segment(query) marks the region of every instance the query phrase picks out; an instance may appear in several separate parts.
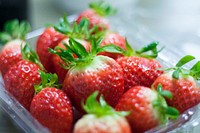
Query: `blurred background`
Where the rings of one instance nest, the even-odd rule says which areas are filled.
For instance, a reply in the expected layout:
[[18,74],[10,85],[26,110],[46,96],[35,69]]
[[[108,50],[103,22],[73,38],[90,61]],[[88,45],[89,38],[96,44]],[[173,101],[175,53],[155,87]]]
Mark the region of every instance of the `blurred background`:
[[[185,54],[191,54],[195,56],[200,59],[200,17],[200,1],[196,0],[125,0],[121,1],[111,0],[107,0],[107,2],[111,3],[114,7],[118,8],[118,12],[114,20],[118,20],[117,24],[118,23],[124,27],[131,26],[125,31],[122,30],[122,34],[128,35],[128,33],[133,32],[138,37],[144,34],[146,38],[156,39],[156,40],[177,52]],[[47,24],[52,24],[57,23],[59,18],[65,13],[68,15],[76,14],[87,8],[88,2],[93,0],[0,0],[0,29],[2,29],[4,22],[10,19],[17,18],[21,20],[28,20],[32,26],[32,30],[35,30],[45,26]],[[0,110],[0,132],[22,132],[19,128],[15,126],[7,115]],[[119,27],[113,27],[120,29]]]

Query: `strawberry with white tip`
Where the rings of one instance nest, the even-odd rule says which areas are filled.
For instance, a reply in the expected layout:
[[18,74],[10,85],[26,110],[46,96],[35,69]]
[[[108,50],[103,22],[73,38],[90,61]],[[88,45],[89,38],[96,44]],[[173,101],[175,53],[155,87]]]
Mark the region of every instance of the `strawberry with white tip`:
[[[69,95],[73,102],[75,107],[81,111],[82,109],[80,102],[86,100],[88,96],[92,94],[94,91],[98,91],[105,96],[104,97],[108,104],[114,107],[117,103],[119,99],[122,95],[124,91],[124,85],[123,72],[121,66],[113,59],[106,56],[98,55],[97,54],[104,51],[109,52],[119,52],[115,45],[108,45],[100,47],[101,40],[96,41],[95,38],[92,42],[91,51],[87,51],[83,46],[83,45],[74,40],[75,39],[70,38],[69,45],[65,45],[67,50],[61,49],[50,50],[51,52],[60,56],[63,61],[67,64],[66,68],[70,69],[67,74],[63,83],[63,90]],[[77,56],[76,58],[72,55],[74,54]]]
[[92,132],[99,133],[131,133],[131,129],[126,119],[124,118],[130,113],[125,111],[119,112],[115,111],[112,107],[107,104],[103,98],[103,96],[100,96],[100,99],[98,103],[97,98],[98,92],[94,92],[92,95],[87,98],[86,102],[83,106],[83,107],[87,114],[86,114],[80,119],[75,123],[74,130],[73,132],[76,133],[94,133]]
[[198,79],[200,79],[200,61],[199,61],[190,68],[192,69],[186,69],[182,66],[196,58],[190,55],[187,55],[180,59],[175,68],[172,68],[166,69],[166,73],[158,77],[153,84],[153,86],[156,88],[160,83],[163,87],[163,90],[167,90],[171,92],[173,94],[173,98],[172,99],[168,99],[166,98],[168,104],[176,108],[182,113],[188,109],[200,103],[200,88],[197,82]]
[[26,35],[30,30],[30,26],[27,22],[23,21],[20,24],[18,20],[13,20],[7,22],[4,27],[4,31],[2,32],[0,32],[0,44],[4,45],[5,46],[1,49],[0,56],[0,70],[2,75],[4,76],[6,72],[7,72],[9,68],[21,60],[22,60],[22,57],[20,48],[21,44],[23,47],[25,44]]
[[130,115],[126,117],[132,129],[132,132],[135,132],[139,133],[144,132],[161,124],[165,124],[166,123],[168,119],[176,119],[179,115],[179,111],[174,108],[168,106],[164,98],[164,97],[168,97],[171,98],[172,96],[170,92],[162,90],[162,87],[160,86],[156,89],[159,91],[152,90],[151,88],[140,86],[135,86],[131,88],[126,92],[123,95],[120,99],[115,109],[118,111],[130,111]]

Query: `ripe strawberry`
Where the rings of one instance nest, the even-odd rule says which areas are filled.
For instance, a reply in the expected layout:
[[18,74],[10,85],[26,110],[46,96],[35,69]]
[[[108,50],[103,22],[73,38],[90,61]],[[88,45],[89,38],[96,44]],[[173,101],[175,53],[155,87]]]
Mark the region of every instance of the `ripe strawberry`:
[[170,98],[169,92],[164,91],[161,89],[157,92],[147,87],[139,86],[135,86],[131,88],[126,92],[124,94],[120,99],[115,109],[118,111],[130,111],[131,113],[127,117],[127,119],[132,129],[132,132],[138,132],[136,133],[144,132],[154,127],[160,125],[158,124],[166,123],[168,118],[176,118],[180,114],[179,113],[175,108],[169,107],[167,105],[165,99],[161,96],[163,95],[168,96],[168,94]]
[[0,44],[6,45],[2,48],[2,49],[0,53],[0,70],[3,76],[4,76],[6,72],[7,72],[9,68],[21,60],[22,60],[21,52],[20,47],[22,44],[22,48],[23,47],[25,43],[25,38],[28,31],[29,33],[30,28],[29,24],[25,22],[18,23],[20,22],[18,20],[14,20],[6,23],[4,29],[5,31],[0,33]]
[[142,48],[142,50],[138,51],[135,52],[131,50],[130,45],[129,47],[127,42],[127,47],[129,51],[131,54],[127,56],[121,57],[115,60],[123,69],[124,75],[124,79],[125,91],[127,91],[129,89],[134,86],[140,85],[142,86],[151,87],[152,84],[156,79],[159,76],[165,71],[161,70],[158,70],[158,68],[161,68],[161,64],[157,61],[154,59],[150,59],[151,55],[145,55],[141,53],[151,50],[153,51],[153,53],[152,57],[156,57],[157,55],[157,51],[156,49],[157,43],[153,42],[155,43],[152,43],[146,47]]
[[197,84],[195,79],[199,79],[199,66],[200,62],[198,62],[189,70],[181,68],[183,65],[194,59],[194,57],[189,55],[186,56],[185,56],[176,64],[176,68],[167,69],[172,71],[167,72],[164,74],[158,77],[153,84],[154,87],[157,87],[159,83],[160,84],[163,86],[163,90],[167,90],[171,92],[173,94],[173,98],[171,99],[166,99],[168,104],[176,108],[182,113],[188,109],[200,103],[200,88]]
[[47,127],[52,133],[70,133],[70,132],[72,128],[73,115],[71,102],[69,98],[64,91],[57,89],[58,85],[54,85],[57,83],[58,79],[56,74],[45,74],[45,73],[41,71],[40,74],[42,79],[41,83],[37,86],[35,86],[37,93],[34,97],[31,103],[30,109],[30,113],[43,125]]
[[[54,27],[56,28],[55,29],[63,34],[67,35],[66,36],[57,46],[63,48],[65,48],[66,47],[62,44],[65,43],[67,45],[69,45],[69,37],[73,37],[76,41],[80,42],[89,52],[91,44],[85,39],[89,39],[90,32],[88,28],[89,24],[87,20],[83,19],[81,23],[78,25],[75,23],[74,22],[72,27],[67,20],[66,16],[64,16],[61,20],[59,25]],[[53,64],[55,69],[55,71],[59,78],[59,81],[62,83],[64,80],[66,74],[68,70],[64,68],[63,67],[64,63],[60,58],[58,55],[53,55],[52,60],[53,60]],[[75,55],[74,56],[75,58]]]
[[30,105],[35,92],[34,87],[34,85],[39,83],[41,81],[40,76],[38,70],[40,70],[42,69],[40,64],[35,64],[38,63],[39,63],[37,55],[29,48],[28,44],[26,44],[23,49],[22,52],[22,54],[23,60],[20,61],[14,65],[10,67],[10,68],[7,72],[4,77],[5,89],[12,95],[28,110],[29,110]]
[[81,19],[83,18],[87,18],[89,20],[90,24],[90,28],[94,28],[92,27],[97,26],[100,31],[102,30],[109,29],[109,23],[107,19],[106,20],[105,16],[113,15],[116,11],[116,9],[113,9],[110,5],[103,3],[105,2],[99,1],[101,2],[96,2],[90,3],[89,7],[91,8],[86,10],[82,12],[81,12],[77,18],[76,22],[79,23],[80,23]]
[[[104,40],[102,42],[100,46],[103,46],[111,44],[115,45],[123,49],[124,50],[126,50],[126,42],[125,38],[117,33],[113,32],[107,32],[105,35]],[[114,59],[116,59],[124,55],[120,54],[114,53],[103,52],[99,54],[102,55],[108,56]]]
[[117,112],[110,106],[105,102],[102,96],[100,98],[100,103],[96,101],[96,100],[98,93],[96,92],[87,98],[86,103],[83,107],[88,114],[85,115],[80,119],[78,121],[75,125],[74,129],[74,133],[94,133],[92,132],[101,133],[131,133],[131,129],[127,121],[124,116],[128,115],[128,113],[126,112]]
[[[100,56],[96,56],[96,53],[105,51],[110,52],[112,52],[107,50],[113,50],[116,46],[112,45],[108,46],[99,47],[101,41],[92,41],[92,50],[88,52],[86,50],[81,44],[74,40],[75,39],[70,38],[69,42],[69,46],[65,45],[67,46],[67,50],[62,50],[60,49],[61,52],[53,50],[51,50],[52,53],[57,54],[59,55],[68,66],[69,70],[67,74],[63,83],[63,90],[69,95],[73,102],[75,107],[80,110],[81,110],[81,102],[86,100],[87,97],[97,90],[104,95],[105,98],[108,103],[109,104],[114,107],[123,93],[124,89],[123,72],[121,67],[111,58],[104,56],[98,55]],[[73,54],[77,55],[77,59],[72,56]]]
[[50,28],[45,29],[43,33],[39,37],[36,44],[36,51],[38,55],[40,60],[44,67],[48,72],[53,72],[51,73],[55,72],[52,61],[51,62],[52,54],[49,53],[48,48],[53,48],[58,45],[58,44],[65,36],[62,34],[56,31],[53,27],[48,27]]

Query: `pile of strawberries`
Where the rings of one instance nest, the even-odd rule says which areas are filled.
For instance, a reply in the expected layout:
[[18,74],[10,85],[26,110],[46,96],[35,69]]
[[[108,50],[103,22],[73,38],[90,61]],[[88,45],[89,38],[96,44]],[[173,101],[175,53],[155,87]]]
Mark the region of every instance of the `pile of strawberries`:
[[36,51],[32,50],[25,39],[27,33],[30,29],[29,23],[23,22],[20,23],[16,20],[8,22],[5,26],[4,31],[0,33],[0,43],[5,45],[2,49],[0,55],[0,69],[5,85],[5,89],[20,102],[22,106],[28,110],[40,123],[49,129],[52,133],[95,133],[137,133],[144,132],[161,124],[166,124],[168,120],[177,119],[179,115],[188,109],[196,105],[200,102],[200,88],[196,82],[200,77],[200,62],[195,63],[189,70],[182,67],[187,63],[195,59],[192,55],[187,55],[180,59],[174,68],[162,68],[162,64],[155,59],[161,50],[157,49],[158,42],[153,42],[146,46],[138,50],[133,50],[128,42],[126,38],[110,30],[108,20],[103,16],[115,14],[116,10],[102,2],[90,4],[90,8],[82,12],[73,23],[69,23],[66,16],[62,17],[57,25],[45,29],[38,39],[36,45]]

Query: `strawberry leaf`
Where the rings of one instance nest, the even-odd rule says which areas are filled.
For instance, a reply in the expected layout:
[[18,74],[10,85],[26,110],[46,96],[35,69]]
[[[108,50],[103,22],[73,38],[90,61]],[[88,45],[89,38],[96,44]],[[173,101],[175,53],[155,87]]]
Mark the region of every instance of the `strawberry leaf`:
[[176,67],[181,67],[192,60],[196,59],[194,58],[196,57],[189,55],[187,55],[185,56],[179,60],[179,61],[176,65]]
[[166,71],[173,70],[172,77],[175,79],[179,79],[180,75],[183,77],[191,76],[197,80],[199,80],[200,78],[200,61],[198,61],[189,69],[187,69],[183,68],[184,65],[195,59],[195,57],[191,55],[187,55],[183,57],[178,61],[179,62],[175,65],[177,66],[173,68],[163,69]]
[[118,11],[116,9],[112,7],[108,4],[103,1],[104,0],[98,0],[100,1],[92,2],[89,4],[89,7],[92,9],[101,16],[109,16],[113,15]]
[[39,70],[40,75],[41,79],[41,81],[38,85],[34,85],[34,86],[36,93],[39,93],[43,88],[50,87],[60,88],[62,86],[58,84],[58,78],[56,74],[46,73],[42,71]]
[[190,70],[190,74],[196,79],[199,80],[200,78],[200,61],[199,61],[195,64],[194,65]]
[[12,38],[9,34],[5,32],[1,32],[0,35],[0,45],[3,45],[7,42],[11,40],[12,40]]
[[61,18],[60,19],[59,25],[56,25],[54,26],[55,30],[56,30],[61,33],[66,34],[68,34],[72,32],[72,31],[69,21],[67,20],[67,16],[65,15]]
[[17,39],[25,40],[26,35],[30,30],[30,24],[24,21],[23,20],[20,24],[19,22],[16,18],[15,20],[13,20],[6,22],[6,24],[4,26],[4,31],[2,32],[0,32],[0,40],[1,44],[5,44],[7,42],[12,40]]
[[[156,42],[153,42],[144,47],[140,49],[135,51],[137,55],[142,56],[140,57],[151,58],[156,58],[157,57],[159,52],[162,51],[162,50],[164,47],[159,50],[157,50],[157,45],[160,43]],[[144,54],[147,52],[152,52],[148,54]]]
[[87,50],[85,48],[82,44],[72,38],[70,38],[69,42],[70,48],[72,48],[74,53],[80,58],[84,58],[84,57],[88,56]]
[[172,77],[175,79],[179,79],[179,75],[181,71],[181,70],[182,69],[178,68],[173,72]]
[[172,99],[172,93],[170,91],[164,90],[162,89],[162,85],[160,84],[158,84],[157,88],[157,92],[162,96],[166,98]]
[[87,51],[83,45],[72,38],[70,36],[69,41],[69,45],[68,45],[64,43],[64,45],[66,48],[67,49],[58,48],[60,47],[55,47],[54,50],[49,48],[50,53],[59,55],[62,60],[67,64],[67,68],[69,68],[73,66],[87,64],[92,61],[93,61],[94,56],[95,56],[100,52],[110,52],[119,53],[123,53],[123,50],[120,50],[122,49],[114,45],[108,45],[101,47],[100,46],[102,39],[95,40],[97,39],[93,38],[92,40],[92,44],[91,45],[92,49],[89,51]]
[[158,114],[160,118],[161,123],[165,124],[169,118],[172,119],[174,119],[178,117],[179,115],[179,111],[176,109],[167,105],[166,100],[163,98],[166,97],[172,99],[172,95],[171,92],[164,90],[162,90],[162,85],[160,84],[158,84],[157,89],[157,99],[153,100],[152,104],[154,109],[158,111]]
[[180,113],[176,108],[170,107],[166,107],[165,106],[164,111],[171,119],[177,119],[180,114]]
[[119,112],[114,110],[111,106],[107,104],[102,95],[101,95],[98,103],[97,98],[99,94],[96,90],[95,92],[90,95],[86,100],[86,103],[84,104],[82,104],[84,110],[89,114],[93,114],[97,116],[97,117],[101,117],[107,115],[114,115],[125,116],[129,115],[129,112],[125,111]]
[[[127,50],[123,53],[123,55],[130,56],[137,56],[147,58],[155,58],[157,57],[159,52],[162,51],[162,50],[164,47],[159,50],[157,50],[157,48],[158,42],[153,42],[142,48],[135,51],[133,50],[131,46],[126,39],[126,46]],[[146,53],[149,52],[151,53]]]
[[36,64],[43,70],[45,70],[39,59],[39,58],[36,52],[30,48],[30,46],[27,42],[24,47],[21,45],[21,49],[22,57],[24,60],[28,60]]
[[87,39],[85,40],[89,39],[94,30],[98,30],[93,28],[91,29],[89,29],[89,24],[90,26],[89,20],[85,18],[81,19],[80,23],[77,24],[75,21],[72,23],[72,26],[69,22],[66,15],[64,16],[63,16],[60,20],[59,24],[54,26],[54,29],[59,32],[68,36],[69,37],[80,39]]
[[127,56],[131,56],[135,54],[135,52],[132,48],[130,44],[128,42],[126,38],[126,51],[125,55]]
[[136,50],[137,53],[143,53],[151,50],[155,50],[158,44],[158,42],[153,42],[148,45],[144,47],[139,50]]
[[122,54],[126,53],[124,52],[126,51],[121,48],[113,44],[110,44],[103,46],[98,49],[97,53],[104,52],[117,53]]

